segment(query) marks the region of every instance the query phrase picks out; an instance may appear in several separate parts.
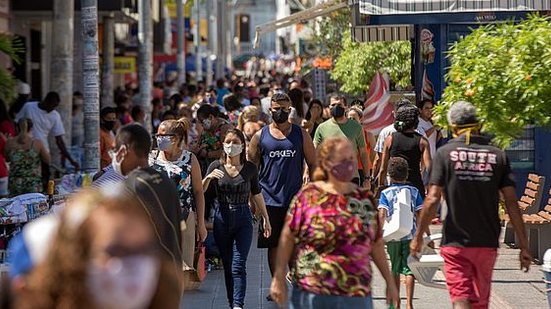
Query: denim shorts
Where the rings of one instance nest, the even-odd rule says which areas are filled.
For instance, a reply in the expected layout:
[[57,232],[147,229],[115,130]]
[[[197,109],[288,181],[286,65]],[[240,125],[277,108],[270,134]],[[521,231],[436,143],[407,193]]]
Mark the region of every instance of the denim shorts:
[[351,309],[355,308],[370,309],[374,309],[371,295],[366,297],[353,297],[333,295],[320,295],[308,292],[294,286],[292,292],[289,309]]

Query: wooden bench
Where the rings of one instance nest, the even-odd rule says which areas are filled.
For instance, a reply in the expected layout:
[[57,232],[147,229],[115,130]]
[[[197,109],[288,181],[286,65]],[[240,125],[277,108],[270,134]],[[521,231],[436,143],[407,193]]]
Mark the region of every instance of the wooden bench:
[[[538,213],[540,204],[543,197],[543,193],[545,181],[545,177],[534,174],[529,174],[527,180],[523,196],[519,199],[518,204],[520,210],[523,217],[532,215]],[[516,238],[514,231],[509,219],[508,215],[504,215],[505,227],[505,232],[504,243],[510,246],[514,246],[518,241]]]
[[541,264],[543,261],[543,256],[546,250],[551,248],[551,194],[545,207],[536,214],[524,214],[523,219],[527,231],[529,251],[537,262]]

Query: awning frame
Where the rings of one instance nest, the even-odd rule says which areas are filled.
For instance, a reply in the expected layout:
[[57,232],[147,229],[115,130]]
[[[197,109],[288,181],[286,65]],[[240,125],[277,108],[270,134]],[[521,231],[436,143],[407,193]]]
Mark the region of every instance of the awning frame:
[[258,48],[260,41],[260,35],[266,33],[274,31],[278,29],[286,27],[305,21],[311,20],[318,17],[324,16],[343,8],[348,7],[348,1],[344,0],[329,0],[305,10],[299,12],[278,20],[262,24],[256,27],[256,31],[254,43],[254,48]]

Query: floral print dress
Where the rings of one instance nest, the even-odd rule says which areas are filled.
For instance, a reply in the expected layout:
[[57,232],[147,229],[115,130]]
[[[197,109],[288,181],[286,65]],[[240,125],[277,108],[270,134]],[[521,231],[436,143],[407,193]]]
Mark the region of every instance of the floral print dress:
[[179,160],[171,162],[162,160],[158,158],[160,152],[156,151],[152,152],[149,158],[149,163],[151,167],[161,173],[165,173],[169,178],[173,180],[176,185],[183,213],[187,214],[190,209],[195,210],[195,203],[191,177],[192,169],[192,153],[184,149],[183,152]]
[[299,289],[319,295],[328,295],[356,297],[368,297],[371,293],[371,285],[372,273],[370,255],[373,243],[381,237],[382,229],[371,194],[366,190],[360,188],[347,195],[339,195],[326,192],[314,183],[304,187],[297,195],[291,204],[288,216],[289,227],[295,236],[295,248],[294,265],[291,270],[291,274]]
[[42,192],[42,174],[41,161],[39,153],[33,149],[33,143],[31,142],[29,149],[18,149],[11,151],[8,155],[8,159],[10,163],[9,188],[10,196],[16,196],[21,194]]

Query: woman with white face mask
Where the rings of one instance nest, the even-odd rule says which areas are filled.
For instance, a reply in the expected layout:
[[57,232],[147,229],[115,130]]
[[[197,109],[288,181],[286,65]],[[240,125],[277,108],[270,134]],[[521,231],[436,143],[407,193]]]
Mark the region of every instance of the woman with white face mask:
[[154,229],[147,214],[134,197],[127,193],[121,184],[117,184],[108,192],[92,190],[79,193],[75,198],[69,201],[60,218],[60,223],[46,257],[29,275],[26,282],[26,288],[15,296],[14,308],[59,308],[112,309],[177,308],[182,294],[182,278],[174,271],[176,266],[161,255]]
[[153,151],[150,156],[149,162],[150,166],[159,172],[164,173],[175,182],[178,192],[182,209],[182,218],[185,222],[186,229],[182,232],[182,244],[184,268],[185,271],[192,271],[195,247],[195,242],[196,230],[200,241],[204,241],[207,236],[207,232],[204,217],[204,199],[200,166],[197,159],[193,153],[187,150],[189,129],[191,124],[187,119],[183,118],[179,120],[167,120],[162,122],[159,127],[156,136],[157,146],[158,150]]
[[223,265],[228,301],[231,308],[243,308],[246,289],[246,262],[253,236],[253,215],[249,206],[249,202],[258,209],[263,219],[262,228],[265,237],[269,237],[271,233],[271,227],[264,200],[261,191],[258,179],[258,171],[255,164],[246,160],[245,138],[242,132],[236,129],[232,129],[227,132],[223,142],[224,156],[219,160],[215,161],[209,166],[206,177],[203,181],[203,188],[206,192],[210,185],[215,187],[216,197],[218,204],[214,220],[214,238],[219,249]]

